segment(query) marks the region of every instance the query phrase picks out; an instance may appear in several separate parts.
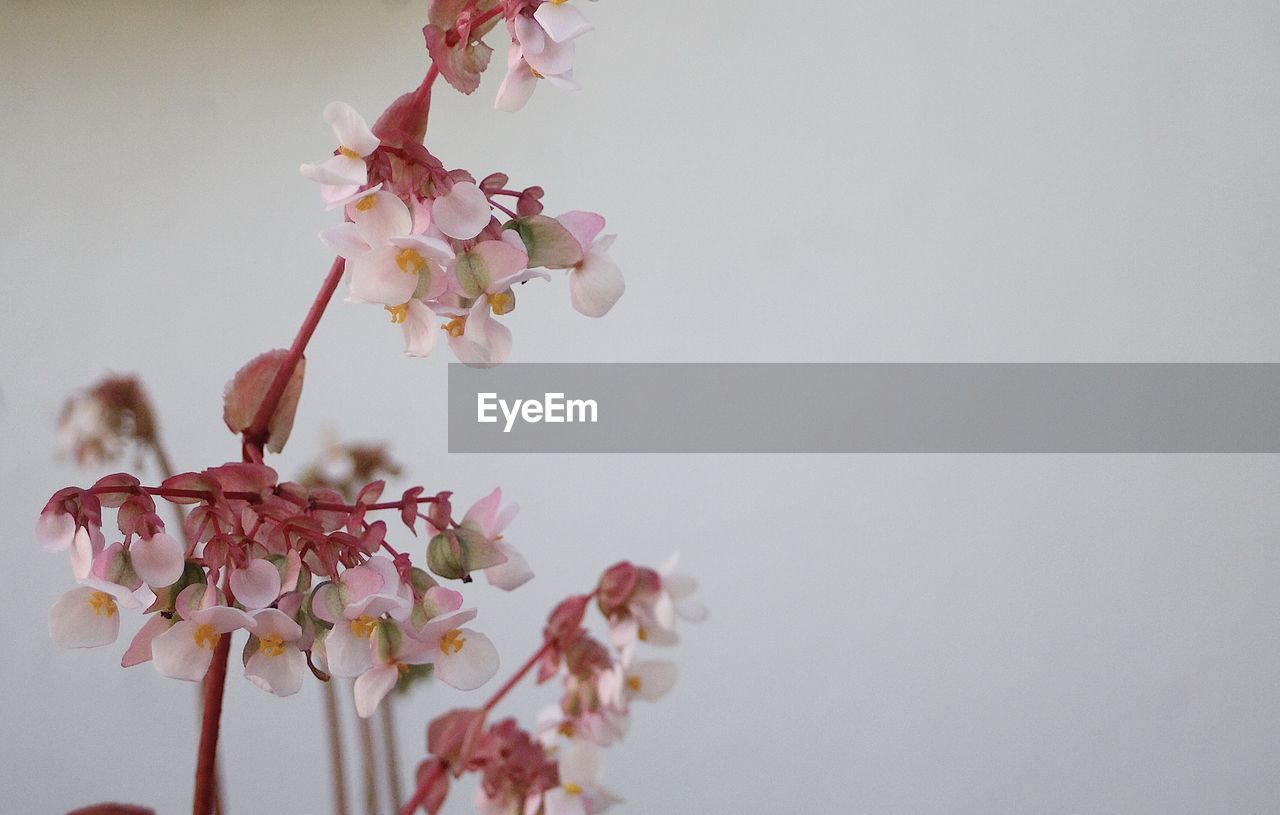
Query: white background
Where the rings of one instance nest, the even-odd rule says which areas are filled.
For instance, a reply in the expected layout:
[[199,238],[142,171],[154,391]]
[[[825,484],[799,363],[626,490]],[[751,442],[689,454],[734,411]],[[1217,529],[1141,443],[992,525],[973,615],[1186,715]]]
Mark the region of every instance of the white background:
[[[583,6],[598,27],[579,44],[579,94],[543,87],[520,115],[494,113],[495,70],[471,99],[440,88],[427,144],[448,165],[545,185],[550,212],[590,208],[606,214],[630,288],[610,317],[594,322],[570,310],[565,282],[523,289],[513,325],[519,361],[1276,361],[1280,246],[1280,7],[1267,3],[603,2]],[[1279,809],[1280,467],[1272,456],[595,456],[450,456],[445,453],[445,356],[408,360],[381,310],[337,302],[310,347],[307,386],[291,446],[276,462],[286,476],[315,453],[328,427],[349,438],[391,439],[412,480],[473,500],[498,483],[525,508],[508,536],[527,552],[540,577],[510,598],[481,585],[467,592],[511,668],[535,647],[544,610],[623,556],[654,564],[678,548],[715,612],[678,648],[683,680],[667,701],[638,709],[632,735],[608,756],[607,779],[633,813],[1252,813]],[[144,802],[167,814],[187,808],[195,741],[193,688],[117,662],[123,647],[61,653],[47,640],[45,611],[71,581],[63,560],[40,552],[29,530],[56,488],[96,477],[55,459],[52,422],[65,393],[112,370],[143,375],[180,468],[194,469],[237,457],[239,447],[220,422],[222,383],[252,354],[288,343],[330,260],[314,234],[333,220],[295,168],[333,149],[320,109],[338,98],[372,116],[422,76],[425,3],[9,3],[0,30],[0,267],[0,497],[8,556],[0,576],[3,730],[0,776],[4,812],[55,812],[107,798]],[[223,738],[231,813],[328,811],[319,693],[276,700],[246,683],[232,666]],[[401,707],[403,754],[422,755],[424,722],[443,709],[475,698],[434,687]],[[501,707],[527,720],[555,691],[525,687]]]

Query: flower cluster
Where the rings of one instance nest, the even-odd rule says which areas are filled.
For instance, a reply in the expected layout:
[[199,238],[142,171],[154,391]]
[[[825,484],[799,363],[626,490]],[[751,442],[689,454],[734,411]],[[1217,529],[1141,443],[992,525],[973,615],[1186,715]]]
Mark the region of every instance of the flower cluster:
[[[463,595],[436,579],[469,581],[473,572],[483,572],[492,584],[510,591],[533,577],[525,559],[500,535],[516,508],[502,508],[500,489],[476,503],[458,523],[452,519],[450,493],[423,496],[421,486],[407,490],[399,500],[379,503],[383,481],[369,482],[350,505],[333,489],[278,481],[276,472],[266,465],[234,463],[170,478],[158,487],[143,487],[133,475],[108,475],[87,489],[68,487],[54,494],[37,520],[37,538],[48,551],[69,551],[75,586],[61,597],[50,611],[49,628],[55,643],[70,648],[102,646],[117,640],[121,609],[142,609],[147,618],[121,659],[125,667],[151,661],[164,676],[194,681],[203,679],[224,636],[241,629],[249,633],[244,652],[245,676],[264,690],[285,697],[298,691],[309,667],[318,676],[355,677],[355,702],[360,715],[369,716],[407,666],[432,664],[439,680],[466,691],[486,683],[498,669],[497,650],[484,634],[467,627],[477,612],[463,607]],[[388,524],[367,517],[379,510],[397,510],[409,532],[426,529],[428,573],[387,543]],[[180,540],[169,534],[156,512],[155,496],[188,508]],[[120,540],[107,546],[102,508],[115,508]]]
[[[321,239],[346,261],[348,300],[381,305],[403,331],[406,354],[424,357],[435,348],[438,324],[459,361],[476,366],[498,365],[511,355],[511,331],[496,318],[510,313],[516,306],[515,286],[536,278],[551,279],[548,270],[567,270],[572,305],[581,313],[598,318],[608,312],[626,288],[620,271],[607,253],[614,236],[601,236],[606,220],[595,213],[572,211],[555,218],[542,214],[542,189],[509,190],[507,176],[495,173],[478,182],[464,170],[448,170],[418,142],[382,142],[351,107],[335,101],[324,112],[340,144],[334,156],[319,164],[303,164],[302,174],[322,184],[322,197],[347,215],[344,222],[321,232]],[[501,195],[515,198],[515,211],[497,202]],[[495,209],[511,217],[501,224],[494,214]]]
[[81,466],[94,466],[120,459],[131,442],[137,446],[154,445],[156,437],[156,421],[146,393],[137,378],[126,376],[108,376],[82,391],[74,394],[65,402],[58,419],[57,439],[62,452],[72,458]]
[[[417,793],[405,812],[421,806],[434,815],[447,792],[450,777],[473,771],[481,776],[475,803],[481,813],[541,812],[547,815],[595,815],[621,800],[601,784],[600,750],[619,740],[627,731],[632,700],[657,701],[673,687],[677,673],[674,662],[636,658],[637,643],[675,644],[677,617],[697,622],[706,618],[706,609],[690,596],[697,586],[691,577],[674,572],[673,559],[662,571],[622,562],[606,570],[594,592],[565,599],[550,613],[541,648],[521,671],[536,670],[539,683],[558,677],[563,690],[559,704],[542,711],[533,730],[524,730],[510,717],[487,726],[487,714],[506,689],[483,708],[453,710],[433,722],[428,731],[428,747],[431,757],[420,766]],[[610,627],[614,650],[592,636],[584,625],[584,616],[593,599]]]

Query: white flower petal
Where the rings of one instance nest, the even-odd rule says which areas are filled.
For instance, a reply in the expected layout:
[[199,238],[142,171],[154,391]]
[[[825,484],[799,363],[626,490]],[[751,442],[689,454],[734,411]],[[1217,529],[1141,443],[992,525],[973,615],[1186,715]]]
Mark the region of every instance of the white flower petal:
[[435,345],[438,332],[434,313],[419,300],[408,300],[408,311],[402,325],[406,355],[416,357],[424,357],[430,354]]
[[475,184],[466,181],[455,183],[448,193],[434,200],[432,206],[432,223],[449,237],[465,240],[473,238],[489,223],[491,216],[490,206],[487,197]]
[[377,148],[380,142],[370,129],[364,118],[348,104],[336,101],[328,104],[323,113],[324,120],[331,126],[340,144],[362,156],[367,156]]
[[608,255],[599,250],[598,246],[592,248],[582,262],[570,271],[570,293],[573,307],[586,316],[601,317],[609,311],[625,291],[625,282],[619,268]]
[[265,690],[278,696],[291,696],[300,690],[307,669],[305,656],[298,648],[290,646],[284,648],[283,652],[278,654],[269,654],[260,650],[249,659],[245,668],[245,676]]
[[558,43],[565,43],[591,31],[594,27],[578,9],[566,3],[542,3],[534,14],[534,18],[541,26],[552,40]]
[[48,624],[51,637],[56,644],[65,648],[83,648],[96,647],[114,642],[118,635],[120,622],[119,610],[114,598],[109,594],[88,586],[81,586],[68,591],[50,608]]
[[182,544],[168,534],[161,532],[149,538],[139,538],[132,543],[129,551],[131,564],[138,575],[147,585],[158,588],[170,586],[180,578],[185,566],[185,550]]
[[212,661],[213,649],[217,642],[217,634],[210,635],[208,631],[202,631],[202,626],[192,621],[183,621],[175,624],[167,631],[156,636],[152,643],[152,657],[157,671],[167,677],[199,682],[205,676]]
[[464,641],[461,648],[454,651],[437,650],[434,661],[435,675],[443,682],[459,690],[473,690],[486,683],[497,672],[499,665],[499,656],[496,648],[488,637],[472,629],[462,627],[460,637]]
[[678,670],[675,663],[665,660],[638,660],[626,670],[626,686],[636,697],[649,701],[656,701],[672,689],[678,677]]
[[360,675],[372,666],[370,637],[362,637],[353,632],[351,623],[341,619],[328,634],[324,641],[329,670],[333,675],[343,677],[354,677]]
[[535,577],[527,561],[519,551],[509,544],[499,541],[496,545],[499,550],[507,556],[507,562],[483,570],[485,577],[491,585],[506,591],[514,590]]
[[369,195],[358,197],[354,203],[348,207],[353,221],[359,234],[370,247],[378,250],[392,238],[410,235],[413,225],[412,216],[408,208],[400,198],[391,192],[381,189]]
[[62,551],[67,549],[71,544],[76,532],[76,526],[74,518],[70,514],[59,511],[50,511],[41,514],[36,525],[36,537],[41,546],[47,551]]
[[393,664],[376,666],[365,672],[356,679],[353,688],[356,710],[360,717],[367,718],[373,714],[384,697],[397,683],[399,672],[397,666]]
[[253,559],[243,568],[233,570],[230,575],[230,586],[236,600],[249,609],[260,609],[271,605],[279,597],[281,589],[281,578],[277,567],[270,561],[263,559]]

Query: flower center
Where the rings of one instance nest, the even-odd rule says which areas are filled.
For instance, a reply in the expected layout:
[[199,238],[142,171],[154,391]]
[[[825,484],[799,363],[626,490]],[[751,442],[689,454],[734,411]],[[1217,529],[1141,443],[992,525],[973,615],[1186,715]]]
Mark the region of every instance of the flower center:
[[558,732],[567,738],[573,738],[575,731],[573,724],[567,721],[559,725]]
[[564,784],[564,791],[570,795],[579,795],[583,793],[583,788],[575,782],[569,781]]
[[539,72],[530,66],[529,70],[531,75],[537,79],[545,78],[544,75]]
[[260,638],[260,652],[268,656],[274,657],[282,655],[284,651],[284,646],[282,636],[275,634],[270,634]]
[[503,315],[508,313],[514,309],[514,296],[505,292],[490,295],[489,300],[490,305],[494,314],[499,315]]
[[376,621],[371,616],[365,615],[354,620],[350,621],[350,630],[358,637],[368,639],[376,626]]
[[377,201],[376,195],[368,195],[358,200],[355,204],[355,208],[359,211],[366,212],[372,209],[375,205]]
[[466,641],[460,629],[452,629],[440,637],[440,650],[446,654],[456,654],[461,651]]
[[642,642],[647,641],[649,636],[648,632],[646,628],[642,626],[637,628],[637,639]]
[[417,250],[410,248],[403,248],[396,256],[396,263],[403,272],[410,274],[415,274],[419,273],[426,267],[427,263],[424,257]]
[[211,625],[205,624],[199,624],[193,634],[193,640],[197,646],[213,650],[221,636]]
[[454,318],[441,327],[451,337],[457,338],[463,335],[465,328],[465,317],[458,316]]
[[87,601],[96,616],[112,617],[117,611],[117,605],[112,596],[104,592],[99,591],[95,591],[89,596]]
[[626,682],[627,687],[634,692],[639,692],[641,688],[641,680],[639,676],[633,675],[627,677]]
[[360,154],[354,150],[351,149],[344,146],[338,146],[338,152],[339,154],[352,159],[358,159],[362,158]]
[[389,312],[392,324],[402,324],[406,321],[409,307],[408,302],[395,306],[384,306],[384,309]]

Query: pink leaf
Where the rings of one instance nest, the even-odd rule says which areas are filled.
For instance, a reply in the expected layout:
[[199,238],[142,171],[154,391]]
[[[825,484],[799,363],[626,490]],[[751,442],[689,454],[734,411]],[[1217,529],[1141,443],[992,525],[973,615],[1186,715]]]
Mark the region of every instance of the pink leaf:
[[[265,398],[278,369],[289,354],[285,349],[276,349],[257,356],[239,370],[227,387],[224,398],[224,421],[232,433],[241,433],[249,428]],[[297,363],[268,423],[267,449],[276,453],[281,452],[290,434],[302,388],[305,368],[305,358],[300,358]]]

